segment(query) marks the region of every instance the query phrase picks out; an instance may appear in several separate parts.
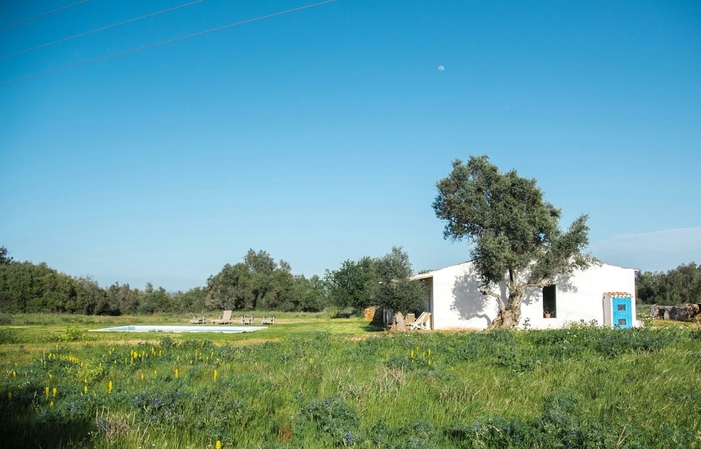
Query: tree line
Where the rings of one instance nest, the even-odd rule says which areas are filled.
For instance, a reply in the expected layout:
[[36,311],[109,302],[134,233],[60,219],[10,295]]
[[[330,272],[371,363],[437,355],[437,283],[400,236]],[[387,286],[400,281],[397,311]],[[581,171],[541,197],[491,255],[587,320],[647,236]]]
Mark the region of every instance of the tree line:
[[275,261],[267,251],[250,249],[240,263],[224,265],[220,272],[208,278],[205,286],[193,288],[187,291],[169,292],[162,287],[155,288],[150,282],[142,289],[117,282],[103,289],[91,276],[74,277],[60,272],[44,263],[18,262],[9,257],[6,247],[0,247],[0,313],[72,313],[92,315],[107,315],[200,312],[219,310],[251,311],[256,310],[318,312],[332,306],[357,312],[368,306],[381,305],[398,310],[412,310],[421,306],[426,297],[420,283],[409,281],[412,274],[408,256],[401,248],[393,248],[389,254],[378,258],[365,257],[357,261],[346,260],[338,270],[327,270],[324,277],[292,275],[290,264],[283,260]]
[[673,305],[687,303],[701,303],[701,266],[697,266],[695,262],[687,264],[682,264],[677,267],[666,272],[640,272],[637,277],[636,284],[638,300],[646,304]]

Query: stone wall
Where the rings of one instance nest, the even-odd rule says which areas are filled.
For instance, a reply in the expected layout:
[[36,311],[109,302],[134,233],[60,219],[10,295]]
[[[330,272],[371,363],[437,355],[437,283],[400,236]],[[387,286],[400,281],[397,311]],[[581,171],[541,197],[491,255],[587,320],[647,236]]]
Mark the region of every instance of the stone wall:
[[701,304],[683,304],[681,305],[670,306],[652,305],[651,308],[651,317],[654,319],[659,319],[683,321],[697,321],[701,320]]

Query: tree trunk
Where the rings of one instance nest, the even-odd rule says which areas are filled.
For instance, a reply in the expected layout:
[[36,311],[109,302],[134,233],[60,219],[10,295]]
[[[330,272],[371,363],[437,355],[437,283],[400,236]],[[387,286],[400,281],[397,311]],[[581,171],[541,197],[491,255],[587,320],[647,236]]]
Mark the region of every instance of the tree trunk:
[[521,314],[521,305],[525,295],[525,288],[521,287],[517,287],[510,291],[514,292],[510,297],[508,305],[504,309],[500,309],[498,316],[496,317],[488,327],[487,330],[491,330],[497,328],[514,328],[518,326]]
[[395,312],[394,317],[394,323],[393,330],[397,332],[402,332],[406,331],[406,324],[405,319],[402,313],[400,312]]

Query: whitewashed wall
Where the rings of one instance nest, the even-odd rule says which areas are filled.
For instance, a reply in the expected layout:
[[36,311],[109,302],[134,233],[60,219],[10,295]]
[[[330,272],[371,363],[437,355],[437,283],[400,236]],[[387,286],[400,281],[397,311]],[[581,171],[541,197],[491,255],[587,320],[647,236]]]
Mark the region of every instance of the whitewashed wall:
[[578,322],[582,319],[586,322],[596,321],[600,325],[604,325],[604,292],[625,292],[631,294],[632,304],[631,303],[633,321],[636,322],[635,291],[635,270],[606,264],[602,264],[583,271],[576,271],[570,279],[558,281],[556,289],[557,318],[543,319],[542,295],[540,291],[533,292],[533,300],[522,306],[521,327],[528,317],[531,328],[553,328],[562,327],[571,322]]
[[[583,271],[578,271],[568,278],[558,280],[556,292],[557,318],[543,318],[542,293],[540,289],[530,289],[522,306],[521,328],[526,321],[531,328],[555,328],[583,320],[587,322],[595,321],[602,326],[604,322],[603,293],[608,292],[626,292],[632,294],[632,311],[634,322],[636,317],[635,302],[635,270],[606,264],[602,264]],[[470,261],[418,276],[417,278],[433,277],[433,287],[431,308],[434,329],[448,329],[465,328],[482,329],[487,327],[498,314],[498,303],[495,297],[481,295]],[[500,287],[500,293],[504,299],[508,296],[504,283]]]

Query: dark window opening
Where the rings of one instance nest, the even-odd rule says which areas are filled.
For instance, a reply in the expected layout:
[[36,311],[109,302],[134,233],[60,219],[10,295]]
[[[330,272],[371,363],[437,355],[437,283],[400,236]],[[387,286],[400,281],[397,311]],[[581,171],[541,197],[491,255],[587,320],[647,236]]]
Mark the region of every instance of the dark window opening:
[[546,317],[555,318],[557,317],[556,298],[556,285],[550,285],[543,288],[543,316]]
[[627,323],[626,319],[618,319],[618,325],[621,326],[625,326]]
[[618,304],[617,306],[617,310],[620,311],[625,311],[626,309],[626,305],[624,304]]

